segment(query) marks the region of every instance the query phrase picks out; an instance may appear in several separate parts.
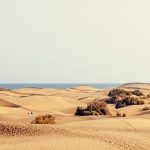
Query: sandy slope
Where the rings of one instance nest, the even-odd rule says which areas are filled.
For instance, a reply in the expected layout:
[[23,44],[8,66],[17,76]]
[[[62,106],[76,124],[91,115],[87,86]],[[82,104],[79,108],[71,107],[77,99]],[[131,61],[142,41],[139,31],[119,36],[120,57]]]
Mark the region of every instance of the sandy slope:
[[[117,111],[128,114],[126,118],[120,118],[104,116],[97,116],[77,117],[73,115],[77,106],[86,106],[87,103],[92,101],[95,99],[102,100],[106,98],[108,93],[109,89],[101,90],[103,89],[97,89],[85,86],[80,86],[82,87],[63,89],[46,89],[32,88],[20,89],[9,91],[0,91],[0,150],[24,150],[33,149],[42,150],[40,149],[49,150],[74,150],[78,149],[97,150],[101,149],[104,150],[149,150],[150,144],[150,111],[145,112],[141,111],[144,106],[143,105],[126,107],[116,110],[112,104],[108,106],[111,113],[115,116]],[[56,125],[33,125],[29,123],[39,114],[46,114],[48,113],[53,114],[56,118]],[[141,90],[146,94],[150,94],[150,84],[127,84],[120,87],[128,90],[137,89]],[[149,99],[145,99],[146,105],[150,107]]]

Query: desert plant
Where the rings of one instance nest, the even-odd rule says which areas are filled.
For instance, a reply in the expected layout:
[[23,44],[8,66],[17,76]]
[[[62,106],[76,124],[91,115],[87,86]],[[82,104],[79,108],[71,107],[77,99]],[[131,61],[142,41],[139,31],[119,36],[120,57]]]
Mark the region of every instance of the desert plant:
[[83,114],[84,109],[82,107],[78,106],[76,110],[75,115],[77,115],[82,116]]
[[35,117],[35,119],[30,123],[35,124],[55,124],[56,122],[55,121],[55,117],[52,116],[52,115],[46,114],[48,115],[44,115]]
[[127,116],[125,112],[124,114],[123,112],[122,117],[126,117]]
[[150,94],[147,94],[147,98],[150,98]]
[[116,109],[120,108],[131,105],[140,105],[144,104],[144,101],[137,99],[139,98],[131,97],[126,97],[124,98],[120,101],[117,102],[115,107]]
[[96,111],[91,111],[91,115],[98,115],[100,114]]
[[135,90],[131,92],[133,93],[131,94],[138,96],[144,96],[144,94],[139,90]]
[[108,96],[111,97],[118,96],[122,97],[127,96],[131,96],[132,94],[132,92],[130,91],[126,91],[122,89],[114,89],[110,91],[109,90]]
[[121,117],[121,113],[119,112],[117,112],[116,116],[119,117]]
[[141,110],[146,111],[150,110],[150,108],[146,106]]
[[109,113],[107,106],[108,105],[104,102],[99,102],[95,101],[93,102],[88,104],[87,106],[87,110],[91,111],[95,111],[99,113],[101,115],[108,115]]
[[119,100],[120,102],[122,98],[119,96],[114,96],[106,100],[106,103],[111,104],[116,104]]
[[95,101],[90,103],[86,106],[88,107],[84,109],[82,107],[78,106],[76,110],[75,115],[81,116],[94,115],[109,115],[110,114],[107,107],[107,104],[103,102],[101,102]]

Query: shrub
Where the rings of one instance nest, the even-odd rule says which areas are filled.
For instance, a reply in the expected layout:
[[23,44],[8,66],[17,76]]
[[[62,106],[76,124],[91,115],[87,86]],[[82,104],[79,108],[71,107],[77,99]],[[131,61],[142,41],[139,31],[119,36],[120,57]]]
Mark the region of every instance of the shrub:
[[[140,90],[128,91],[126,91],[122,89],[114,89],[110,91],[109,91],[108,95],[109,97],[113,97],[117,96],[124,97],[133,95],[140,96],[145,96]],[[148,95],[149,96],[150,98],[150,95]]]
[[119,112],[117,112],[116,116],[119,117],[125,117],[128,116],[124,113],[122,114]]
[[144,95],[140,90],[136,90],[131,92],[133,93],[131,94],[138,96],[144,96]]
[[124,112],[122,116],[122,117],[126,117],[127,116]]
[[147,94],[147,98],[150,98],[150,94]]
[[99,102],[95,101],[90,103],[86,106],[88,107],[84,109],[82,107],[78,106],[76,110],[75,115],[83,116],[92,115],[109,115],[110,114],[107,107],[107,104],[103,102]]
[[121,117],[121,113],[119,112],[117,112],[116,116],[119,117]]
[[44,115],[35,117],[35,121],[34,119],[31,123],[36,124],[55,124],[56,122],[55,121],[55,117],[52,116],[48,114],[46,115]]
[[117,96],[121,96],[122,97],[127,96],[131,96],[132,94],[132,92],[130,91],[126,91],[122,89],[114,89],[110,91],[109,90],[108,96],[112,97]]
[[107,104],[104,102],[98,102],[94,101],[94,102],[88,104],[87,109],[87,110],[91,111],[95,111],[99,113],[101,115],[105,115],[109,114],[108,107],[107,109]]
[[111,104],[115,104],[119,101],[121,101],[121,97],[117,96],[114,96],[106,100],[106,103]]
[[118,102],[115,107],[117,109],[124,107],[126,107],[126,104],[124,103]]
[[77,115],[82,116],[83,114],[84,109],[82,107],[78,106],[76,110],[75,115]]
[[146,111],[150,110],[150,108],[146,106],[141,110]]
[[120,101],[117,102],[115,107],[116,109],[120,108],[131,105],[140,105],[144,104],[144,101],[139,100],[138,98],[130,97],[126,97],[124,98]]
[[96,111],[91,111],[91,115],[98,115],[100,114]]
[[82,114],[82,116],[88,116],[93,114],[89,111],[84,110]]

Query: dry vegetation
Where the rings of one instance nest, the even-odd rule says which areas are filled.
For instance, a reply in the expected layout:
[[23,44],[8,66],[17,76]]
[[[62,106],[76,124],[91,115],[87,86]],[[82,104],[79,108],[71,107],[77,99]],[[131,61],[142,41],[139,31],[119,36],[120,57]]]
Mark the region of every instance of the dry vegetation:
[[116,116],[119,117],[126,117],[128,115],[125,113],[121,114],[120,112],[117,112]]
[[75,114],[76,115],[80,116],[95,115],[109,115],[110,113],[108,109],[107,104],[103,102],[99,102],[95,101],[90,103],[86,106],[88,107],[84,109],[84,108],[78,106],[76,111]]
[[56,122],[55,121],[55,117],[52,116],[52,115],[46,114],[48,115],[44,115],[35,117],[35,119],[30,123],[35,124],[55,124]]
[[126,97],[116,103],[115,107],[116,109],[124,107],[131,105],[143,105],[144,103],[144,101],[137,99],[139,98],[130,97]]
[[[108,94],[108,96],[112,97],[108,99],[105,101],[109,104],[115,104],[115,107],[116,109],[131,105],[140,105],[144,104],[144,101],[141,100],[144,95],[140,90],[128,91],[126,91],[122,89],[115,89],[111,90]],[[137,97],[134,97],[135,96]]]
[[146,111],[150,110],[150,107],[145,106],[145,107],[141,110]]

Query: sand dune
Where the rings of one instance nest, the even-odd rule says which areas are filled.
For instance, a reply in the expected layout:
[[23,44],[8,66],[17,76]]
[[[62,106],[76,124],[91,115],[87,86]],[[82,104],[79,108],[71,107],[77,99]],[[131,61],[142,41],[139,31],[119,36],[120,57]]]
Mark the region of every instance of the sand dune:
[[[92,150],[93,149],[99,149],[99,147],[106,149],[114,149],[121,150],[128,149],[139,150],[143,149],[148,150],[150,145],[150,132],[149,127],[150,123],[149,120],[139,119],[104,119],[100,120],[83,121],[74,123],[73,122],[65,125],[46,126],[40,125],[42,126],[36,126],[19,124],[1,123],[0,126],[0,134],[4,136],[9,136],[7,140],[2,139],[3,143],[0,147],[0,149],[7,149],[11,148],[20,149],[18,148],[24,149],[35,148],[39,149],[42,147],[45,149],[51,149],[53,146],[53,149],[66,149],[71,148],[72,150],[85,148]],[[21,139],[16,138],[19,136]],[[68,145],[67,141],[70,142]],[[12,136],[14,138],[9,138]],[[15,144],[13,143],[15,140]],[[60,147],[57,145],[61,145]],[[144,122],[144,127],[143,125]]]
[[[138,105],[130,106],[118,109],[115,109],[114,105],[108,105],[108,107],[113,116],[93,116],[77,117],[73,115],[78,105],[85,107],[88,103],[96,99],[100,101],[108,97],[107,94],[110,89],[97,89],[87,86],[81,86],[75,88],[57,89],[53,89],[45,88],[47,89],[33,88],[26,88],[14,90],[1,90],[0,93],[0,150],[23,150],[32,149],[59,150],[74,150],[79,149],[96,150],[100,149],[105,150],[149,150],[150,144],[150,111],[142,112],[143,105]],[[37,115],[42,114],[49,114],[49,113],[54,115],[56,118],[56,125],[32,125],[31,122]],[[150,84],[145,84],[135,83],[133,84],[127,84],[120,87],[129,90],[139,89],[145,94],[150,94]],[[127,114],[127,118],[118,117],[114,117],[118,111]],[[150,99],[144,99],[146,106],[150,107]]]
[[15,107],[16,108],[20,106],[13,103],[0,99],[0,106],[5,107],[13,107],[14,108]]

